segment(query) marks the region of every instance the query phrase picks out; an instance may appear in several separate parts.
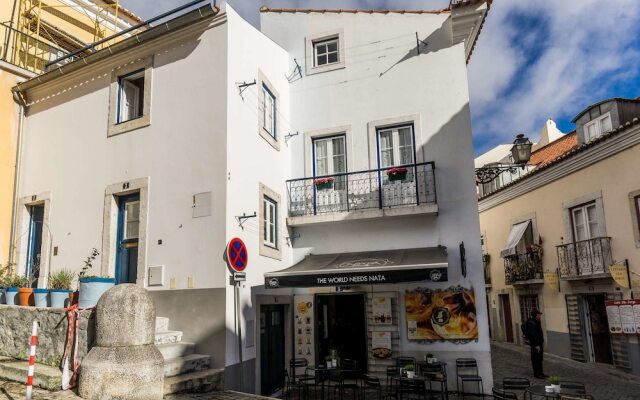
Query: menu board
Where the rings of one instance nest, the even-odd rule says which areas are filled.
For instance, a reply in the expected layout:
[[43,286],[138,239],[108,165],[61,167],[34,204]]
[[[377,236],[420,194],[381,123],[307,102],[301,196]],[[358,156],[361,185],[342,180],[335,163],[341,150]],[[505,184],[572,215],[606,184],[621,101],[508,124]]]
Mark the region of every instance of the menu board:
[[315,365],[314,326],[314,295],[294,295],[295,313],[295,353],[295,358],[303,358],[307,359],[309,365]]
[[463,343],[478,339],[478,324],[476,312],[474,289],[458,286],[442,290],[436,290],[428,288],[419,288],[405,292],[405,307],[407,323],[408,340],[433,341],[451,341],[457,343]]
[[631,299],[629,300],[607,300],[605,303],[609,328],[610,333],[617,334],[640,334],[640,300],[636,299]]
[[392,317],[391,297],[374,297],[372,300],[372,308],[374,324],[389,325],[393,324]]
[[391,345],[391,332],[378,332],[374,331],[371,335],[372,335],[372,352],[374,358],[384,359],[391,358],[392,354]]

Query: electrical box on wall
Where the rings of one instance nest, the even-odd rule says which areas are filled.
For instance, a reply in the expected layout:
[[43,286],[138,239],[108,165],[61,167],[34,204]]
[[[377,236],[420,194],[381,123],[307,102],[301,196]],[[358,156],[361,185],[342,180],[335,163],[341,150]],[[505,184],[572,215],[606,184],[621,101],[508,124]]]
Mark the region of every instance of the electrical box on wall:
[[150,266],[148,269],[148,286],[162,286],[163,284],[164,267],[165,266],[162,265],[158,266]]
[[193,200],[192,209],[193,207],[192,217],[195,218],[210,216],[212,213],[212,192],[205,192],[193,195]]

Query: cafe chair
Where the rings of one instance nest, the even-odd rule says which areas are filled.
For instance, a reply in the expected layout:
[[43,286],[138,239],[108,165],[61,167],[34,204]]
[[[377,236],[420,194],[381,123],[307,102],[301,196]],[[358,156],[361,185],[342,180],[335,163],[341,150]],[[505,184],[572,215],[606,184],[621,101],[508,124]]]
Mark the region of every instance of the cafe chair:
[[386,384],[387,396],[393,396],[395,395],[394,386],[394,378],[400,376],[399,368],[396,366],[387,366],[386,369]]
[[[456,361],[456,372],[457,378],[456,382],[457,388],[457,392],[462,395],[462,399],[464,399],[466,393],[464,389],[465,383],[469,382],[476,383],[480,393],[469,393],[470,395],[481,396],[484,400],[484,394],[482,378],[479,375],[477,361],[473,358],[458,358]],[[462,391],[460,390],[460,386],[462,386]]]
[[584,394],[580,394],[576,395],[562,395],[560,396],[560,400],[594,400],[594,397],[590,395]]
[[509,390],[524,391],[531,386],[529,379],[525,378],[513,377],[504,377],[503,380],[502,389]]
[[492,394],[494,399],[497,400],[518,400],[518,398],[516,394],[512,392],[504,391],[506,390],[495,388],[495,386],[492,390]]
[[357,371],[357,364],[355,360],[347,359],[346,358],[342,360],[340,371],[337,376],[330,376],[329,381],[334,384],[333,387],[333,393],[338,392],[340,400],[342,400],[345,392],[351,390],[354,398],[359,398],[360,390],[358,381],[360,377]]
[[446,369],[446,365],[441,363],[436,363],[432,364],[423,364],[421,368],[421,375],[428,379],[427,380],[429,392],[433,392],[433,383],[438,384],[440,397],[441,399],[446,400],[448,399],[448,381]]
[[560,381],[560,386],[563,388],[569,389],[576,392],[576,394],[578,394],[582,395],[587,394],[586,389],[584,384],[580,382],[570,381]]
[[[302,399],[308,399],[308,385],[304,381],[292,379],[289,374],[285,368],[284,373],[284,382],[282,395],[282,399],[292,399],[292,398],[297,400]],[[294,393],[297,392],[297,396],[292,396],[292,393]]]
[[386,396],[383,397],[383,393],[382,386],[378,377],[373,375],[365,374],[363,377],[362,395],[363,398],[368,400],[371,399],[379,400],[383,400]]
[[407,400],[412,399],[427,400],[427,391],[425,386],[425,382],[421,379],[399,378],[399,385],[398,385],[396,398],[400,400]]
[[399,368],[404,368],[408,365],[412,365],[413,366],[415,371],[416,365],[416,359],[413,357],[397,357],[396,360],[396,366]]

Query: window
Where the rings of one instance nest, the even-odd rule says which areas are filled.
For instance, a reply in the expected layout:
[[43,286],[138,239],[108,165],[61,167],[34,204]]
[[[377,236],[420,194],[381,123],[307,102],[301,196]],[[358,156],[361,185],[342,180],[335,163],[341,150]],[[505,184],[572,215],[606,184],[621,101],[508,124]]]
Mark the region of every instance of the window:
[[629,193],[630,208],[632,220],[631,223],[634,235],[636,247],[640,248],[640,190],[638,190],[633,192]]
[[277,248],[277,202],[266,196],[263,196],[263,208],[262,212],[263,224],[263,244],[268,247]]
[[638,226],[640,226],[640,195],[639,195],[634,198],[635,209],[636,215],[636,219],[638,223]]
[[263,128],[275,139],[277,139],[276,132],[276,99],[273,93],[263,84],[262,88],[264,101],[263,108]]
[[140,208],[140,201],[133,201],[125,203],[124,213],[125,211],[124,220],[125,221],[124,238],[122,239],[137,239],[139,236],[139,232],[140,216],[139,212]]
[[346,172],[346,163],[345,140],[344,136],[328,137],[314,140],[314,163],[314,176],[320,176],[337,174]]
[[139,118],[142,116],[144,106],[143,102],[144,90],[144,70],[140,70],[133,73],[123,76],[119,78],[119,87],[118,110],[117,123],[120,123]]
[[519,297],[521,322],[525,323],[530,316],[533,310],[540,310],[538,300],[538,295],[524,295]]
[[412,126],[403,126],[401,127],[379,130],[379,164],[381,168],[386,168],[396,166],[414,164],[414,158],[413,130]]
[[313,43],[314,49],[314,65],[316,67],[339,62],[339,40],[336,36],[336,38],[315,42]]
[[584,125],[584,130],[585,142],[589,142],[599,137],[603,134],[612,130],[612,125],[610,113],[605,114],[592,120]]
[[600,227],[597,219],[596,206],[595,202],[590,203],[575,207],[571,209],[571,217],[574,241],[576,242],[593,238],[600,236]]

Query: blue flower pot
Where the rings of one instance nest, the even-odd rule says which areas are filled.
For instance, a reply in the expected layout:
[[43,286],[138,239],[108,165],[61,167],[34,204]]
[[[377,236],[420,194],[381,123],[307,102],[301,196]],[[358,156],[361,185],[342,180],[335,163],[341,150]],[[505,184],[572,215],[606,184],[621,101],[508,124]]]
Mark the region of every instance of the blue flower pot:
[[34,288],[33,291],[34,300],[36,308],[37,307],[47,307],[49,306],[48,297],[49,290],[48,289],[40,288]]
[[81,278],[80,281],[79,297],[78,304],[81,309],[94,307],[102,295],[102,294],[115,285],[115,278]]
[[0,304],[6,304],[6,298],[5,289],[4,287],[0,287]]
[[64,308],[68,307],[69,301],[69,295],[71,292],[70,290],[60,289],[50,289],[49,292],[50,303],[50,307],[55,308]]
[[5,290],[6,300],[6,304],[9,305],[19,305],[18,290],[18,288],[6,288]]

